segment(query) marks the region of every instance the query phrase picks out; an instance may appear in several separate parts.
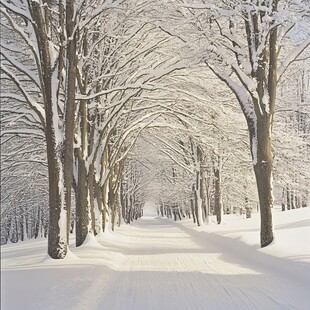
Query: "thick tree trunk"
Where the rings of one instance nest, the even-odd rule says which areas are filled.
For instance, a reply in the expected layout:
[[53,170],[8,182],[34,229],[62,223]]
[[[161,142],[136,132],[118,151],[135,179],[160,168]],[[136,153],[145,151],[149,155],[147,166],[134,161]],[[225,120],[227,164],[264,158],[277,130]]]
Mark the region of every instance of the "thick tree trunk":
[[96,234],[96,222],[95,205],[94,201],[95,197],[94,191],[95,177],[94,165],[92,164],[89,169],[88,178],[88,197],[90,208],[90,228],[88,232],[92,232],[95,236]]
[[107,217],[108,207],[108,201],[107,203],[108,195],[108,182],[106,181],[101,189],[102,191],[102,201],[103,205],[102,210],[102,231],[104,232],[106,228]]
[[54,147],[53,139],[49,138],[47,134],[47,157],[48,161],[49,183],[49,221],[48,244],[48,253],[51,258],[56,259],[64,258],[67,253],[67,236],[66,232],[61,225],[66,225],[67,220],[67,216],[66,211],[63,207],[63,202],[61,198],[61,194],[59,186],[60,182],[60,168],[56,156],[56,151]]
[[[21,213],[21,229],[22,239],[23,241],[28,239],[27,228],[27,221],[26,214],[23,212],[25,212],[23,208],[21,210],[22,215]],[[40,207],[39,208],[40,210]]]
[[46,128],[45,132],[47,149],[48,176],[49,184],[49,221],[48,244],[48,255],[54,259],[61,259],[66,256],[68,248],[68,235],[66,230],[67,226],[67,210],[65,207],[65,202],[62,194],[63,188],[61,190],[60,185],[63,186],[63,164],[61,150],[59,150],[59,145],[56,143],[55,128],[59,125],[54,123],[53,104],[51,100],[52,96],[51,91],[51,76],[44,77],[45,85],[45,98],[46,124]]
[[214,169],[215,181],[215,212],[217,220],[217,224],[220,224],[222,220],[222,202],[221,183],[221,175],[219,167]]
[[[51,258],[56,259],[60,259],[65,257],[67,253],[68,239],[68,235],[66,230],[67,222],[67,211],[63,197],[63,189],[59,186],[64,186],[63,177],[64,168],[63,165],[62,150],[58,149],[60,148],[59,141],[56,141],[55,129],[60,125],[54,122],[54,113],[53,104],[57,104],[52,101],[52,90],[51,69],[47,62],[43,71],[43,72],[43,77],[44,85],[43,92],[46,120],[46,124],[45,133],[47,149],[47,155],[49,187],[49,222],[48,245],[48,253]],[[44,42],[42,58],[47,60],[49,62],[48,42]]]
[[174,208],[172,214],[173,212],[173,217],[174,221],[177,221],[177,214],[175,209]]
[[37,212],[37,216],[35,224],[35,229],[34,236],[36,239],[39,235],[41,220],[41,211],[40,207],[38,207]]
[[193,195],[194,211],[195,216],[197,225],[200,226],[201,226],[201,224],[199,220],[198,209],[199,205],[198,207],[198,194],[196,189],[196,185],[194,183],[192,187],[193,191]]
[[180,213],[180,209],[178,206],[177,210],[177,214],[179,218],[179,220],[182,220],[181,211]]
[[160,213],[163,218],[164,216],[164,208],[162,203],[160,206]]
[[108,204],[111,214],[111,228],[113,232],[115,227],[116,213],[115,194],[113,190],[112,175],[111,175],[109,179],[109,185],[108,200]]
[[[126,206],[127,202],[126,198],[124,194],[124,186],[122,182],[120,185],[120,193],[121,209],[121,215],[123,220],[125,220],[126,216]],[[158,212],[158,207],[157,209],[157,214]]]
[[203,178],[201,178],[201,183],[200,188],[202,203],[202,208],[204,221],[207,221],[208,216],[207,203],[207,197],[205,187],[205,185],[203,181]]
[[66,58],[67,68],[66,77],[67,81],[65,99],[65,119],[64,123],[65,127],[64,154],[63,153],[64,163],[64,181],[65,207],[67,214],[67,241],[69,244],[69,235],[71,223],[70,215],[71,213],[71,194],[73,178],[73,152],[75,112],[76,108],[75,98],[76,72],[76,34],[74,34],[75,24],[74,17],[75,19],[75,6],[73,0],[68,0],[66,3],[66,32],[68,40],[68,45],[66,51]]
[[76,246],[82,245],[85,240],[88,233],[89,216],[88,203],[88,198],[87,200],[88,194],[87,173],[84,160],[80,157],[78,160],[78,179],[76,189]]
[[206,190],[206,197],[207,209],[206,213],[207,213],[206,219],[206,223],[209,224],[210,224],[211,207],[211,197],[210,188],[209,190],[210,185],[208,185],[208,188]]
[[281,203],[282,211],[285,211],[286,210],[285,199],[285,189],[283,186],[282,193],[282,202]]
[[119,187],[117,194],[117,206],[118,218],[118,222],[117,220],[118,227],[120,227],[122,222],[122,207],[121,192]]
[[290,190],[288,185],[287,184],[286,190],[287,204],[287,210],[290,210],[291,208],[290,194]]
[[273,241],[272,214],[271,209],[273,205],[272,184],[272,162],[271,139],[271,128],[269,115],[262,115],[257,120],[257,136],[252,139],[251,143],[257,143],[252,149],[257,152],[253,154],[254,165],[254,169],[258,191],[260,209],[261,227],[261,231],[260,235],[261,239],[261,247],[264,247],[268,245]]
[[76,246],[82,245],[85,240],[88,233],[89,219],[90,213],[89,215],[88,191],[88,172],[87,172],[85,159],[88,146],[87,139],[88,130],[87,111],[87,102],[81,100],[79,110],[80,123],[81,139],[81,149],[75,149],[75,157],[77,161],[78,169],[75,192],[76,199]]
[[103,231],[102,229],[103,225],[102,221],[103,219],[103,218],[102,214],[104,210],[103,205],[102,196],[102,192],[100,186],[100,184],[96,182],[95,185],[95,192],[96,206],[97,204],[96,210],[97,214],[96,215],[96,230],[97,234]]
[[203,225],[203,216],[202,205],[201,190],[200,185],[201,187],[200,176],[200,171],[197,171],[196,174],[196,184],[194,190],[194,194],[195,210],[195,214],[197,222],[198,227],[199,226]]
[[[76,66],[76,46],[75,35],[72,36],[74,29],[74,1],[66,1],[66,10],[64,11],[64,6],[60,4],[59,25],[61,42],[64,37],[64,28],[66,28],[68,43],[66,47],[66,60],[67,64],[65,98],[64,102],[65,110],[65,116],[58,114],[59,87],[61,75],[53,75],[50,45],[50,30],[49,17],[50,11],[44,9],[38,1],[32,1],[28,2],[30,12],[35,22],[34,27],[40,58],[40,64],[38,68],[40,72],[40,81],[44,104],[45,116],[45,133],[47,149],[47,156],[49,183],[49,223],[48,246],[48,253],[51,258],[57,259],[65,257],[68,249],[70,220],[71,195],[72,177],[74,113],[75,111],[75,88]],[[59,55],[58,66],[59,74],[63,69],[63,62],[64,50],[61,46]],[[60,130],[63,124],[65,127],[65,139],[56,137],[56,131]],[[66,13],[66,22],[64,19],[64,12]]]
[[195,206],[194,199],[193,197],[192,199],[190,199],[191,212],[193,217],[193,222],[195,225],[196,221],[196,217],[195,210],[194,204]]
[[295,198],[294,191],[293,189],[291,192],[291,200],[290,198],[291,204],[291,208],[294,209],[296,208]]

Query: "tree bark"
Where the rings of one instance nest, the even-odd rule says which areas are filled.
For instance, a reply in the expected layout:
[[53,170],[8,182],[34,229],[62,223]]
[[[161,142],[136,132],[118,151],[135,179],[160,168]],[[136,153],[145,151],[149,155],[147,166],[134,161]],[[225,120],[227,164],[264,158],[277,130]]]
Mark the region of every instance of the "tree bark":
[[94,166],[92,163],[89,168],[88,179],[88,197],[90,206],[90,228],[88,232],[92,232],[95,236],[96,234],[96,223],[95,218],[96,220],[95,210],[95,206],[94,201],[95,197],[94,193],[95,175]]
[[290,190],[288,185],[287,184],[286,190],[287,204],[287,210],[290,210],[291,208],[290,194]]
[[285,211],[286,210],[285,199],[285,189],[283,186],[282,191],[282,202],[281,203],[282,211]]
[[219,167],[214,169],[215,181],[215,212],[217,220],[217,224],[220,224],[222,220],[222,202],[221,183],[221,175]]
[[261,236],[261,247],[264,247],[268,245],[273,241],[272,214],[271,209],[273,205],[272,186],[272,162],[271,139],[271,132],[270,115],[264,114],[257,117],[257,133],[256,140],[253,135],[254,141],[253,138],[250,144],[257,143],[256,147],[251,149],[257,152],[253,155],[254,165],[254,169],[258,191],[260,209],[261,227],[260,238]]
[[76,70],[77,63],[76,58],[76,48],[77,44],[76,39],[76,34],[74,33],[75,23],[74,19],[75,10],[74,6],[75,0],[66,0],[66,32],[68,40],[68,45],[66,51],[66,58],[67,68],[66,77],[67,81],[65,99],[65,122],[64,120],[65,128],[64,153],[64,173],[65,207],[67,214],[67,239],[69,244],[69,234],[71,223],[70,217],[71,211],[71,194],[73,178],[73,146],[74,138],[75,116],[76,105],[75,100]]
[[[49,183],[49,223],[48,246],[48,253],[51,258],[57,259],[65,257],[68,249],[70,220],[71,194],[73,167],[73,136],[75,105],[76,52],[76,44],[75,35],[72,36],[74,28],[74,1],[66,1],[66,10],[64,10],[63,4],[59,4],[60,11],[59,20],[60,38],[64,38],[64,24],[67,32],[67,38],[70,38],[66,47],[66,55],[61,47],[58,62],[58,76],[53,76],[52,62],[50,52],[50,47],[51,39],[49,35],[50,26],[50,10],[45,7],[41,7],[40,3],[35,1],[29,2],[29,9],[32,17],[35,22],[33,26],[34,27],[39,53],[40,62],[38,66],[41,88],[44,103],[45,117],[45,132],[47,151],[47,156]],[[61,78],[60,73],[63,65],[63,61],[62,57],[66,57],[67,67],[65,97],[65,114],[64,118],[57,114],[57,106],[59,98],[59,85],[57,88],[57,82]],[[63,141],[59,141],[55,131],[59,129],[61,119],[65,128],[65,136]],[[66,20],[64,20],[64,11],[66,14]]]
[[89,217],[88,198],[87,200],[88,194],[87,173],[84,160],[82,158],[78,158],[78,177],[76,189],[76,247],[82,245],[85,240],[88,233]]

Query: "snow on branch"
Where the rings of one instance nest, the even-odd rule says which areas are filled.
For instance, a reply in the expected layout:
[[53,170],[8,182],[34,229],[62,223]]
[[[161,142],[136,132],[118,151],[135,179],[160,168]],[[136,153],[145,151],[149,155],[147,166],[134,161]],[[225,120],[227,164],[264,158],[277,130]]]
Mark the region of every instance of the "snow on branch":
[[25,31],[25,29],[21,27],[17,24],[9,13],[3,8],[1,8],[0,11],[6,18],[12,28],[13,31],[17,33],[26,44],[32,53],[34,57],[36,64],[37,67],[40,68],[39,53],[36,47],[26,34]]
[[186,68],[185,64],[181,62],[178,62],[165,68],[157,68],[149,71],[148,75],[144,80],[144,81],[137,82],[123,86],[121,86],[101,91],[100,92],[89,95],[87,95],[77,94],[76,99],[79,100],[90,100],[98,98],[102,96],[121,91],[132,90],[153,90],[155,89],[154,85],[150,84],[148,86],[148,83],[153,82],[160,79],[165,76],[177,70],[180,70]]
[[[160,148],[159,151],[166,155],[175,163],[184,170],[190,173],[190,174],[194,174],[194,171],[192,170],[182,163],[180,161],[167,151],[162,148]],[[157,148],[159,146],[149,141],[150,144]],[[164,144],[168,147],[171,146],[168,144]],[[154,137],[157,139],[158,139],[158,137]]]
[[17,94],[11,93],[1,93],[1,96],[0,97],[6,99],[13,99],[13,100],[25,103],[27,103],[27,102],[24,97]]
[[9,63],[17,70],[26,75],[29,79],[35,83],[38,88],[40,88],[40,82],[38,76],[29,68],[9,55],[9,53],[7,53],[2,47],[1,52],[1,53],[3,56],[7,61]]
[[25,129],[11,129],[1,130],[1,134],[0,136],[1,138],[7,135],[12,135],[25,136],[32,135],[37,137],[39,136],[43,138],[45,138],[45,137],[44,133],[40,130],[31,129],[27,129],[23,128]]
[[253,118],[254,108],[250,95],[245,86],[243,86],[234,81],[233,79],[224,72],[215,66],[213,66],[207,63],[208,66],[215,75],[229,87],[236,96],[243,111],[246,117]]
[[138,83],[135,83],[124,86],[117,87],[106,90],[101,91],[97,93],[89,95],[85,95],[77,94],[76,97],[77,100],[90,100],[98,98],[102,96],[121,91],[130,90],[148,89],[149,90],[153,88],[152,86],[147,86],[137,82]]
[[41,123],[37,116],[32,110],[23,108],[21,109],[15,109],[5,108],[1,110],[2,114],[6,114],[6,115],[2,117],[1,121],[2,123],[6,123],[10,126],[12,124],[19,122],[25,123],[27,125],[34,126],[43,130],[42,124]]
[[278,81],[279,81],[286,70],[290,65],[290,64],[294,62],[297,58],[310,44],[310,34],[306,39],[289,53],[281,63],[278,70]]
[[87,18],[79,23],[78,26],[79,30],[81,30],[87,26],[88,26],[90,22],[91,22],[97,17],[105,11],[109,9],[120,9],[120,5],[125,1],[123,0],[117,0],[113,1],[111,0],[107,0],[109,1],[104,1],[104,3],[97,6],[95,10],[90,14],[87,15]]
[[0,0],[0,3],[3,7],[17,15],[23,18],[28,20],[28,21],[32,22],[32,20],[31,16],[28,11],[24,9],[19,6],[15,5],[17,4],[12,1],[2,0]]
[[26,100],[29,106],[38,116],[40,120],[44,128],[45,126],[45,112],[43,108],[36,101],[25,88],[20,80],[17,76],[17,75],[12,72],[8,67],[3,64],[1,64],[1,68],[5,73],[15,84],[21,92]]
[[214,5],[205,3],[190,3],[186,2],[180,5],[181,6],[188,9],[194,9],[209,10],[214,9]]

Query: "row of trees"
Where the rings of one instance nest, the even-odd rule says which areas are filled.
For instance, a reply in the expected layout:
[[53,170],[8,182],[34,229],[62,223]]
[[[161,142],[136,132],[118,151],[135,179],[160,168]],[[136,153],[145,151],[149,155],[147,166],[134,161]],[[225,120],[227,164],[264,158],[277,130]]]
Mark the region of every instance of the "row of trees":
[[45,138],[49,189],[49,214],[48,253],[53,258],[64,258],[67,252],[71,222],[72,188],[75,188],[76,204],[75,213],[76,245],[82,244],[89,232],[98,233],[104,228],[102,219],[105,215],[107,200],[112,211],[118,200],[117,197],[122,169],[122,159],[133,143],[141,122],[131,123],[132,98],[136,97],[151,81],[155,81],[168,72],[179,68],[174,62],[165,64],[166,71],[158,72],[151,66],[159,68],[167,59],[159,60],[151,53],[166,40],[152,32],[153,27],[140,19],[134,3],[123,3],[123,1],[65,1],[22,1],[18,2],[2,1],[2,16],[4,31],[4,39],[2,43],[2,60],[1,69],[7,84],[6,91],[3,95],[6,106],[3,110],[5,127],[1,135],[11,141],[21,135],[39,135]]
[[[191,180],[182,195],[191,197],[191,209],[199,226],[208,217],[211,201],[211,187],[215,189],[214,197],[217,222],[221,222],[223,193],[221,179],[225,165],[232,164],[231,157],[238,158],[240,152],[244,155],[244,129],[230,115],[238,115],[231,105],[233,101],[231,93],[235,95],[245,116],[250,134],[250,146],[258,190],[262,224],[261,246],[267,245],[273,240],[271,210],[273,204],[271,179],[272,171],[271,132],[274,121],[276,92],[280,79],[288,66],[304,52],[310,42],[307,28],[302,27],[309,17],[305,0],[292,3],[275,0],[247,2],[242,0],[204,3],[160,2],[91,0],[87,1],[2,1],[1,16],[3,32],[1,55],[1,77],[6,87],[2,95],[2,136],[5,189],[3,197],[6,212],[26,203],[16,188],[22,188],[31,198],[34,191],[23,183],[21,175],[27,179],[31,170],[34,186],[39,192],[38,197],[46,197],[46,185],[48,181],[48,253],[53,258],[64,258],[68,249],[70,230],[75,229],[77,246],[83,243],[88,233],[98,234],[104,231],[109,217],[113,227],[123,219],[128,222],[140,216],[145,198],[144,186],[135,162],[130,156],[138,138],[148,133],[152,144],[161,145],[166,155],[185,171],[168,168],[171,183],[174,187],[181,175]],[[25,227],[31,226],[30,213],[15,212],[15,227],[10,217],[6,227],[14,227],[25,236]],[[240,132],[238,145],[227,150],[228,130]],[[158,128],[169,128],[180,132],[173,137],[158,137]],[[245,180],[243,187],[244,201],[251,199],[252,191]],[[211,96],[216,86],[229,100],[215,99]],[[40,220],[36,218],[46,235],[47,219]],[[28,235],[37,237],[39,229],[28,229]],[[245,171],[239,160],[233,171]],[[209,134],[200,132],[200,122]],[[219,81],[224,82],[231,91],[225,90]],[[226,196],[228,206],[233,191]],[[37,209],[37,215],[42,208],[43,199]],[[290,17],[293,10],[296,16],[294,20]],[[212,81],[212,73],[219,79]]]
[[[309,65],[309,60],[302,60],[292,65],[287,75],[284,79],[279,88],[279,96],[280,100],[275,125],[275,131],[280,131],[282,135],[277,136],[274,143],[277,151],[275,153],[275,168],[281,173],[277,173],[278,190],[281,197],[278,203],[282,205],[282,210],[287,210],[306,206],[309,198],[309,178],[308,167],[310,162],[309,153],[309,137],[310,133],[309,112],[309,92],[309,70],[307,69]],[[279,157],[283,159],[283,164],[280,164]],[[309,57],[309,53],[304,57]]]

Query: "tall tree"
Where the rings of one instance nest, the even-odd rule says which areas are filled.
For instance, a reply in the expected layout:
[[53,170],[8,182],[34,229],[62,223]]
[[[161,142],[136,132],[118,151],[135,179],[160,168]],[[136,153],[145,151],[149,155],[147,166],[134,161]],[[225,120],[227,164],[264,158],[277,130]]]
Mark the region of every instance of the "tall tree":
[[[281,77],[287,68],[310,45],[310,37],[306,24],[309,19],[309,8],[306,1],[295,1],[267,0],[245,1],[241,0],[233,1],[229,0],[206,4],[203,0],[201,3],[188,3],[180,5],[183,16],[192,16],[195,21],[191,25],[196,25],[196,36],[207,45],[203,48],[194,43],[194,47],[202,51],[202,59],[217,77],[227,85],[235,95],[238,100],[247,122],[250,140],[250,145],[260,204],[261,226],[261,247],[267,246],[273,239],[272,216],[271,209],[273,205],[272,186],[272,148],[271,139],[275,108],[277,86]],[[290,41],[292,48],[288,48],[286,41]],[[297,31],[303,35],[294,35]]]

